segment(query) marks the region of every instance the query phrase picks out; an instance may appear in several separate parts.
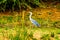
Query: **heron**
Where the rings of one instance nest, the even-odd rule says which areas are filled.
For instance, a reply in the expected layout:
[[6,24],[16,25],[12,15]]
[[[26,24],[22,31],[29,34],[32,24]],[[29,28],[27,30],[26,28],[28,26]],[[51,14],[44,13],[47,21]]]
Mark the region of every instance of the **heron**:
[[30,20],[35,26],[40,27],[39,23],[35,20],[31,18],[32,14],[32,12],[29,12],[30,14],[29,18]]

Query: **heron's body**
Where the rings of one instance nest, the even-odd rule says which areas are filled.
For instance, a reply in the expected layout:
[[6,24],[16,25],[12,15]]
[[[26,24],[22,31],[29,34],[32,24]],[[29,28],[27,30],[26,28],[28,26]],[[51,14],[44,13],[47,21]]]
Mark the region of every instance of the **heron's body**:
[[29,11],[30,15],[29,17],[31,22],[38,27],[40,27],[40,26],[35,20],[31,18],[32,14],[32,12],[30,12]]

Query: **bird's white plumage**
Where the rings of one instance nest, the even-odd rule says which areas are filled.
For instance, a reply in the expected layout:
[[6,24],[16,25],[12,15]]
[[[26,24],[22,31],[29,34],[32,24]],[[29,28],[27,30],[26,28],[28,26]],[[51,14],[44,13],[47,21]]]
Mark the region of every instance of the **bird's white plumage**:
[[29,17],[31,22],[38,27],[40,26],[35,20],[31,18],[32,14],[32,12],[28,12],[30,13],[30,16]]

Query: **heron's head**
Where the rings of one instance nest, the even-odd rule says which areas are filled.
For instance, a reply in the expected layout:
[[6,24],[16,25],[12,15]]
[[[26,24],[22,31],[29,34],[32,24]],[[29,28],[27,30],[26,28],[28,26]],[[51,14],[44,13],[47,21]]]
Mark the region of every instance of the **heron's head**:
[[30,13],[31,16],[32,14],[32,12],[28,12]]

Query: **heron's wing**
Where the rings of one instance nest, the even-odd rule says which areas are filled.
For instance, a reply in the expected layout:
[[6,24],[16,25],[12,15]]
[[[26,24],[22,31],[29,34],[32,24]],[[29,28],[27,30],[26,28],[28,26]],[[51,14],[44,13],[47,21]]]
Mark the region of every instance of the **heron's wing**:
[[31,19],[31,21],[34,25],[39,26],[40,26],[35,20]]

